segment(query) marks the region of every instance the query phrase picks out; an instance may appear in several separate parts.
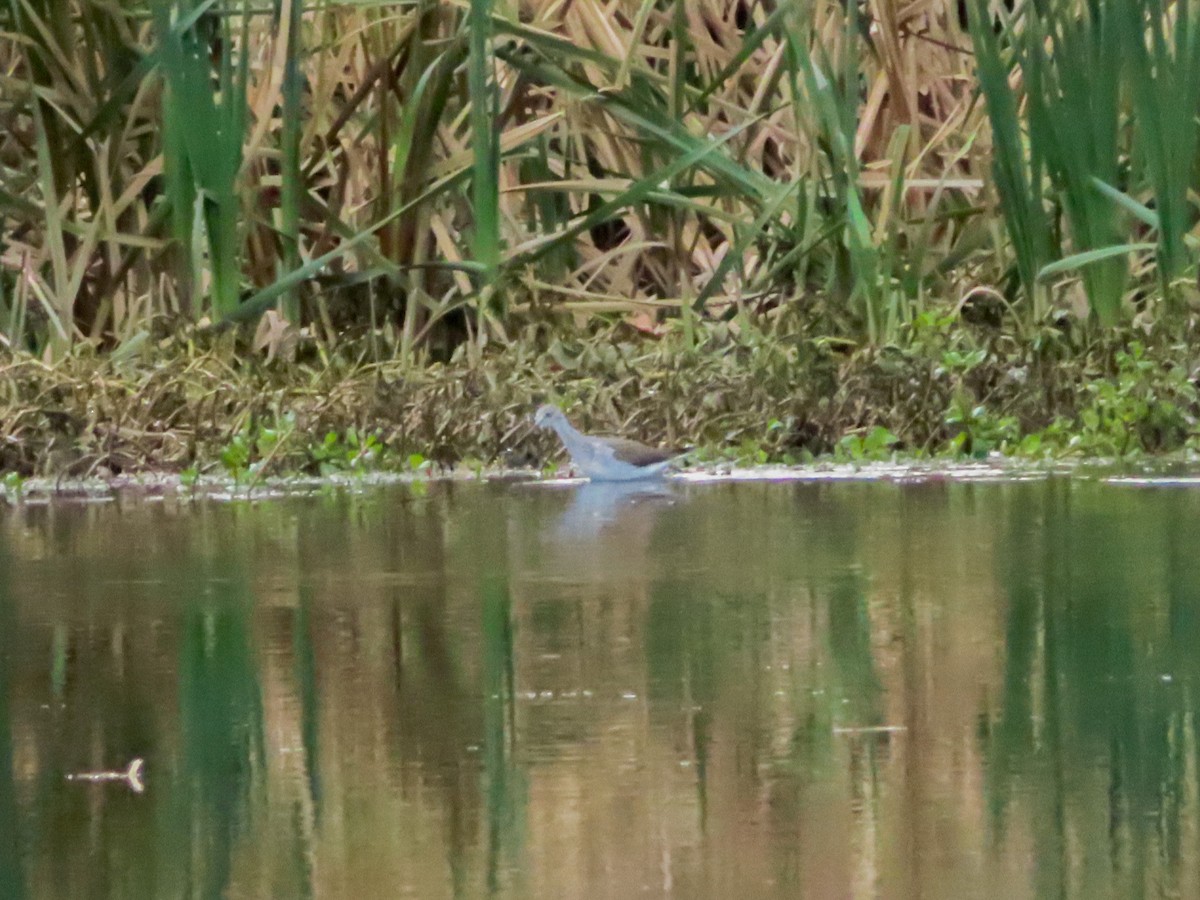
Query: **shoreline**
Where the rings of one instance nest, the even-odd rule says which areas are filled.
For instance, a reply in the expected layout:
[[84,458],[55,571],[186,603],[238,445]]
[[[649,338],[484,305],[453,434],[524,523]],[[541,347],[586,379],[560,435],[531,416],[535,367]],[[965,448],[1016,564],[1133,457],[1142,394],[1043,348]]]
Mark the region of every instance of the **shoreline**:
[[443,362],[371,357],[363,340],[318,348],[294,363],[243,355],[232,339],[211,347],[195,343],[186,335],[168,338],[128,358],[73,353],[51,364],[23,354],[0,356],[0,483],[10,493],[32,478],[83,481],[174,476],[187,484],[218,476],[236,482],[279,476],[321,476],[466,470],[474,475],[509,470],[538,470],[562,456],[557,438],[532,426],[532,412],[543,402],[558,404],[585,433],[622,435],[652,446],[692,446],[694,463],[713,466],[814,465],[911,459],[933,461],[1019,459],[1045,464],[1084,459],[1187,461],[1200,458],[1200,395],[1190,343],[1168,332],[1083,342],[1065,332],[1036,346],[1017,344],[1003,333],[945,327],[912,335],[907,346],[836,347],[804,331],[709,323],[689,339],[673,331],[655,339],[630,337],[624,328],[580,332],[569,342],[501,344]]
[[593,485],[617,492],[645,487],[756,483],[826,484],[845,483],[911,485],[945,483],[1012,483],[1059,478],[1140,486],[1200,486],[1200,458],[1144,459],[1135,462],[1110,459],[1042,460],[996,457],[987,460],[903,459],[863,462],[827,461],[803,465],[768,464],[755,466],[705,465],[691,467],[657,479],[629,482],[593,482],[568,474],[547,474],[531,469],[492,468],[479,471],[461,467],[434,473],[368,471],[356,474],[270,476],[259,479],[238,479],[222,476],[205,476],[187,482],[177,474],[161,472],[88,479],[56,478],[30,478],[15,489],[0,482],[0,508],[130,502],[256,502],[313,496],[327,491],[361,493],[401,486],[423,489],[450,484],[505,484],[551,488],[568,488]]

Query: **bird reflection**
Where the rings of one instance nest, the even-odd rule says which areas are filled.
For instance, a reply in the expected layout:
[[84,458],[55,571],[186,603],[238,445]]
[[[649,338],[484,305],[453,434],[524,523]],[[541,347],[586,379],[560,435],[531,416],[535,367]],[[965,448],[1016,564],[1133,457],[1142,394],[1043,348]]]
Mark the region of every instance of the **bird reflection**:
[[556,531],[560,537],[570,538],[594,536],[609,527],[619,524],[623,527],[635,520],[641,520],[648,514],[652,519],[660,510],[674,501],[676,492],[669,482],[657,481],[628,482],[587,482],[575,489],[571,504],[559,520]]

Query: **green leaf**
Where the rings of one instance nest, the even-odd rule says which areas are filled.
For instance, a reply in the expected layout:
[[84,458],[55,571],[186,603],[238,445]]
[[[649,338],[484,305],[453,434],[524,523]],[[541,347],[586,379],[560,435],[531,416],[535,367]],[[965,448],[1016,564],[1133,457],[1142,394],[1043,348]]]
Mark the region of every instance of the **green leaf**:
[[1087,251],[1075,254],[1046,265],[1039,270],[1037,276],[1038,282],[1043,282],[1055,276],[1071,270],[1094,264],[1113,257],[1134,252],[1153,251],[1157,245],[1153,243],[1138,242],[1111,246]]
[[1093,175],[1091,182],[1094,189],[1104,196],[1116,203],[1136,218],[1157,231],[1162,226],[1157,213]]

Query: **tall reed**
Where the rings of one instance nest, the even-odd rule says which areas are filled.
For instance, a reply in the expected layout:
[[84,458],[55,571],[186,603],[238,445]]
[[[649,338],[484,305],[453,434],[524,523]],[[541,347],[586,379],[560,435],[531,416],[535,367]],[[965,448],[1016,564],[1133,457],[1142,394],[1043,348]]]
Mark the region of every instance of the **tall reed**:
[[[1027,147],[1019,111],[1022,98],[1010,82],[1010,70],[1015,61],[1004,57],[1005,44],[1014,57],[1023,45],[1021,36],[1008,27],[997,34],[987,0],[970,0],[969,11],[970,30],[976,55],[979,86],[986,100],[994,148],[992,175],[1012,246],[1021,283],[1034,318],[1040,318],[1044,305],[1038,275],[1041,269],[1056,257],[1050,221],[1044,202],[1044,179],[1046,174],[1045,145],[1031,138]],[[1002,45],[1001,35],[1007,36]]]
[[[261,9],[231,0],[182,0],[150,6],[150,19],[89,0],[64,0],[53,22],[36,19],[41,6],[10,0],[0,60],[13,74],[0,98],[1,214],[13,237],[0,251],[8,322],[22,321],[32,341],[128,340],[163,313],[244,322],[281,303],[288,318],[332,335],[347,324],[366,324],[404,350],[468,329],[501,336],[531,310],[629,318],[640,327],[666,316],[731,315],[753,308],[810,319],[814,327],[851,340],[886,344],[929,298],[955,299],[966,285],[997,280],[1009,252],[1036,317],[1064,263],[1079,267],[1098,318],[1111,322],[1128,288],[1129,220],[1154,223],[1165,282],[1184,271],[1189,216],[1178,159],[1190,153],[1190,124],[1158,139],[1121,110],[1129,96],[1163,110],[1188,101],[1195,17],[1155,15],[1152,0],[1138,0],[1146,40],[1137,52],[1108,8],[1093,12],[1070,0],[1023,6],[995,30],[982,0],[971,0],[974,42],[991,131],[973,94],[975,65],[951,0],[902,8],[812,0],[763,5],[726,0],[511,3],[306,4],[292,0]],[[997,193],[1008,233],[994,227],[979,189],[994,152]],[[1099,73],[1097,59],[1119,51],[1123,64]],[[1139,66],[1153,76],[1135,92],[1128,81]],[[1030,54],[1038,39],[1051,50],[1045,61]]]
[[[283,248],[279,274],[297,270],[301,262],[301,210],[305,189],[305,181],[301,166],[303,128],[301,119],[304,81],[301,65],[305,51],[302,38],[304,0],[280,0],[276,26],[285,37],[282,41],[284,63],[281,118],[281,157],[280,174],[281,190],[280,229]],[[288,291],[283,305],[286,319],[299,324],[301,314],[298,291]]]
[[1131,120],[1137,136],[1137,153],[1133,155],[1134,171],[1153,195],[1157,235],[1158,272],[1168,300],[1178,303],[1170,284],[1191,263],[1185,241],[1197,219],[1194,200],[1189,195],[1197,184],[1198,115],[1200,111],[1200,5],[1192,0],[1180,0],[1172,5],[1158,0],[1132,0],[1116,7],[1125,14],[1119,25],[1123,35],[1132,103]]
[[249,18],[243,6],[236,42],[233,27],[234,16],[209,13],[212,3],[178,0],[153,6],[165,89],[163,99],[168,153],[164,153],[164,168],[171,198],[175,241],[185,249],[185,273],[191,276],[194,295],[208,293],[210,309],[221,319],[237,308],[241,287],[241,199],[238,189],[246,127],[246,95],[249,78]]
[[[994,177],[1024,288],[1036,311],[1044,282],[1077,269],[1092,311],[1105,326],[1119,322],[1129,283],[1129,258],[1154,248],[1161,292],[1174,307],[1172,283],[1189,263],[1185,240],[1197,217],[1188,193],[1197,172],[1197,114],[1200,110],[1200,31],[1195,0],[1166,4],[1156,0],[1131,0],[1127,3],[1061,2],[1022,5],[1011,15],[996,19],[986,0],[971,0],[971,32],[978,59],[980,84],[987,101],[995,146]],[[1147,226],[1156,233],[1153,245],[1139,239],[1135,230]],[[1055,227],[1060,214],[1067,220],[1066,234]]]

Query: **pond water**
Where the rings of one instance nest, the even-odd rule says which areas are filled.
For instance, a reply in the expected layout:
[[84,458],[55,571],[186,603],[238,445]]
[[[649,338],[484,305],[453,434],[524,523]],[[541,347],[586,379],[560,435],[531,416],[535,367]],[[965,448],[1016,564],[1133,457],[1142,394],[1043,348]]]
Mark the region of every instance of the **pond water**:
[[[1053,478],[995,483],[671,483],[652,491],[557,484],[432,484],[251,502],[148,500],[0,509],[0,896],[7,898],[827,898],[1115,898],[1200,896],[1200,490]],[[144,792],[125,780],[73,781],[66,776],[123,769],[144,758]]]

